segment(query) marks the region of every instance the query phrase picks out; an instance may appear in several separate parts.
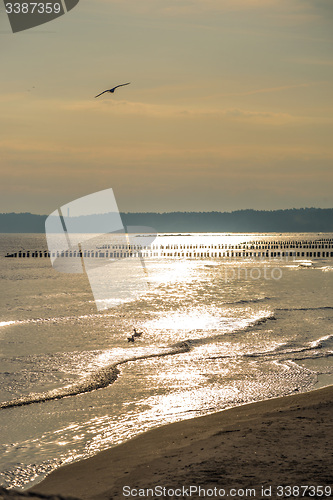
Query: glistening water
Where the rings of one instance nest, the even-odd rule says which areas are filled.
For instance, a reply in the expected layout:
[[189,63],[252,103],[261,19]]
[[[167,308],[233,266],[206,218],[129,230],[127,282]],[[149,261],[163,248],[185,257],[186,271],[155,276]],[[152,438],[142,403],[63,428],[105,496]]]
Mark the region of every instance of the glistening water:
[[[332,259],[316,259],[307,262],[299,261],[204,259],[150,259],[146,260],[149,287],[143,295],[101,312],[97,311],[86,275],[57,273],[51,266],[49,259],[4,259],[5,253],[22,248],[45,248],[43,235],[2,235],[0,252],[1,272],[0,340],[1,356],[0,432],[1,436],[0,471],[3,485],[26,489],[59,465],[85,458],[157,426],[210,413],[240,404],[309,390],[333,382],[333,269]],[[127,341],[134,327],[144,333],[132,343]]]

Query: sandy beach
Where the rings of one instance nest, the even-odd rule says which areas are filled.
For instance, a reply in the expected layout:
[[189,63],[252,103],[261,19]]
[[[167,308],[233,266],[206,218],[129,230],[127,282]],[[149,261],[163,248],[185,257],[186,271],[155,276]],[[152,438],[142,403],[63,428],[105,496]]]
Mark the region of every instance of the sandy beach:
[[[70,496],[82,499],[155,498],[187,498],[191,493],[191,498],[221,498],[227,496],[237,498],[283,498],[314,497],[333,498],[327,486],[332,485],[333,458],[332,453],[333,430],[332,426],[333,390],[331,386],[316,391],[245,405],[209,415],[164,426],[150,431],[114,448],[101,452],[92,458],[65,466],[53,472],[43,481],[32,488],[29,493]],[[300,491],[294,489],[294,496],[290,494],[288,486],[303,487]]]

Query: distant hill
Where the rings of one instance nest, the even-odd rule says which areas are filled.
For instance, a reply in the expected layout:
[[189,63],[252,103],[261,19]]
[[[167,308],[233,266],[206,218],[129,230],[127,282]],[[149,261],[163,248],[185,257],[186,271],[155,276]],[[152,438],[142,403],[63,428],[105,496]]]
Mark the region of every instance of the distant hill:
[[[125,226],[148,226],[153,228],[158,232],[294,232],[333,232],[333,209],[306,208],[302,209],[293,209],[269,211],[243,210],[231,212],[184,212],[162,213],[122,213],[121,217]],[[5,213],[0,215],[0,233],[43,233],[45,229],[45,220],[47,216],[28,213]],[[93,221],[95,216],[83,216],[77,218],[76,222],[81,229],[77,232],[85,231],[85,227],[94,227]]]

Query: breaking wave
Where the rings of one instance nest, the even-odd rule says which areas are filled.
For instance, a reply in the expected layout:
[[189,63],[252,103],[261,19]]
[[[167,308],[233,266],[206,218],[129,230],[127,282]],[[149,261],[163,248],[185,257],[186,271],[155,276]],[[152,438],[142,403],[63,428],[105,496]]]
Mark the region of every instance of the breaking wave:
[[[81,379],[73,384],[42,393],[31,393],[27,395],[10,401],[4,402],[0,404],[0,409],[10,408],[57,400],[90,392],[107,387],[116,381],[120,373],[118,367],[123,364],[134,361],[156,357],[161,357],[183,353],[190,351],[194,345],[202,344],[211,342],[212,338],[216,339],[216,335],[200,339],[190,339],[177,343],[166,348],[161,352],[132,357],[118,362],[108,366],[100,368],[86,377]],[[277,320],[272,312],[268,312],[257,318],[252,320],[239,329],[241,331],[245,329],[260,325],[270,320]]]
[[320,307],[296,308],[281,308],[275,309],[278,311],[307,311],[326,310],[333,310],[333,306],[318,306]]
[[136,361],[142,359],[147,359],[155,357],[160,357],[183,353],[190,350],[190,341],[185,341],[174,345],[168,350],[164,350],[163,352],[144,355],[130,358],[105,367],[103,367],[86,377],[71,385],[56,389],[43,393],[31,393],[26,396],[11,401],[5,402],[0,404],[0,409],[10,408],[28,405],[35,403],[40,403],[54,400],[58,400],[66,397],[78,395],[90,392],[107,387],[116,381],[120,372],[117,367],[128,362]]

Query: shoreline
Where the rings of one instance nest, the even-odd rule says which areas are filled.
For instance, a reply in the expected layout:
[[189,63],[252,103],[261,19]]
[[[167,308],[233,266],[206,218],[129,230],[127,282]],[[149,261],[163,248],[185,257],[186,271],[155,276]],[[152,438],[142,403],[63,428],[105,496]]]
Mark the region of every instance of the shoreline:
[[[117,446],[101,452],[90,458],[60,467],[26,492],[33,494],[71,496],[85,500],[96,499],[100,500],[136,497],[123,495],[123,486],[135,488],[137,498],[147,488],[153,489],[158,485],[168,488],[196,485],[206,489],[224,488],[227,493],[231,488],[254,489],[256,498],[268,498],[261,495],[261,487],[274,488],[280,485],[326,487],[332,479],[333,461],[330,443],[333,427],[333,385],[308,392],[239,406],[208,415],[166,425],[153,429]],[[168,496],[155,495],[164,498]]]

